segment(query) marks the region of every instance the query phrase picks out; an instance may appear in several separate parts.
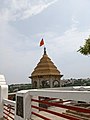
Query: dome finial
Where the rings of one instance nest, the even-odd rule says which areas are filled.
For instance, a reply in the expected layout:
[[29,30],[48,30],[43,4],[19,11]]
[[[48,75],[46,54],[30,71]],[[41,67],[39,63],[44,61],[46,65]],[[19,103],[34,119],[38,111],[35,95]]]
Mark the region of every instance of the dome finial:
[[46,47],[44,47],[44,55],[46,55]]

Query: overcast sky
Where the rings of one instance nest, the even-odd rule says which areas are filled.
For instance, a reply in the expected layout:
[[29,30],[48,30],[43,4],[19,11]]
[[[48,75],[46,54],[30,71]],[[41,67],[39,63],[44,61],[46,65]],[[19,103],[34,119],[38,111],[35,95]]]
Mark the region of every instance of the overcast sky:
[[86,78],[90,77],[90,57],[82,55],[76,51],[82,46],[87,38],[89,37],[90,33],[90,0],[0,0],[0,74],[4,75],[8,84],[19,83],[29,83],[30,81],[28,77],[31,73],[39,61],[43,54],[43,46],[39,48],[39,43],[42,38],[44,39],[46,48],[47,48],[47,53],[48,55],[60,71],[64,76],[63,79],[68,78]]

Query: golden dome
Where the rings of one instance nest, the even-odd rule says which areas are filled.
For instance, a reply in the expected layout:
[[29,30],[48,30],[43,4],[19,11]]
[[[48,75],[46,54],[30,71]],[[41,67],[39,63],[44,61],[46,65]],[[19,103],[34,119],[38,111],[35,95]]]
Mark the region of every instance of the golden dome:
[[39,76],[52,75],[57,76],[61,76],[59,71],[52,61],[51,60],[46,53],[46,49],[44,49],[44,54],[40,60],[40,61],[37,65],[34,70],[31,74],[31,77]]

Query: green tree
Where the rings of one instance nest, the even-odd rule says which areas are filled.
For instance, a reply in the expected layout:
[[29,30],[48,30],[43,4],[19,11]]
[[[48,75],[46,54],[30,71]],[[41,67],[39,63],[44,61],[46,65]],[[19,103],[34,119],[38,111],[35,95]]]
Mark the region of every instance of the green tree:
[[79,47],[81,48],[77,51],[84,55],[90,55],[90,36],[89,38],[85,40],[85,44],[82,46]]

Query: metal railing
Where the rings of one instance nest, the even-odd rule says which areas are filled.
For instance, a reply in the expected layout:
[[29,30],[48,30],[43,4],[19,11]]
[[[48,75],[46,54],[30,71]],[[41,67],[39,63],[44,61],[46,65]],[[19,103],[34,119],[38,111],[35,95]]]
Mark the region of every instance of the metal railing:
[[[31,96],[32,94],[32,100],[31,98],[32,103],[31,108],[32,106],[32,111],[31,113],[33,117],[32,118],[36,120],[39,119],[36,117],[42,118],[44,120],[59,120],[59,119],[61,120],[65,118],[65,120],[90,120],[90,106],[89,102],[87,102],[89,98],[88,98],[87,93],[89,93],[90,95],[90,92],[84,91],[55,91],[51,90],[53,91],[46,90],[46,92],[43,90],[33,90],[35,91],[30,91]],[[76,103],[73,103],[74,100],[77,99],[77,95],[78,97],[78,101],[82,101],[82,103],[80,104],[78,104],[77,100]],[[63,93],[63,97],[62,96],[60,100],[60,95],[61,97],[63,92],[64,93],[70,95],[67,97],[66,95],[66,98],[67,99],[61,99],[64,98],[65,96]],[[60,112],[60,109],[64,109],[64,112]],[[36,97],[38,93],[38,98],[37,96],[36,99],[35,99],[34,95],[36,95]],[[84,97],[87,96],[87,99],[86,101]],[[79,97],[78,94],[80,93],[81,93]],[[75,96],[72,95],[75,94]],[[58,96],[58,98],[55,97]],[[50,117],[53,116],[55,117]],[[81,99],[82,97],[83,99]],[[83,93],[83,96],[82,95]],[[44,96],[41,96],[42,95]],[[81,98],[80,97],[81,95]],[[74,99],[71,99],[72,98]],[[84,103],[85,102],[87,103]]]
[[[32,114],[45,120],[52,120],[52,119],[48,117],[38,113],[40,113],[40,111],[43,111],[56,116],[56,120],[57,120],[57,116],[71,120],[83,120],[81,119],[86,120],[90,120],[87,118],[90,118],[90,109],[87,109],[83,107],[77,106],[79,107],[75,106],[66,104],[63,104],[67,102],[68,101],[60,101],[62,102],[58,101],[55,101],[53,102],[50,97],[50,100],[45,98],[45,100],[40,100],[32,99],[31,98],[32,102],[36,102],[39,103],[39,106],[32,105],[31,107],[35,109],[39,110],[39,112],[36,112],[32,111]],[[61,113],[58,111],[53,110],[55,111],[51,110],[50,111],[50,106],[51,108],[52,106],[65,109],[67,110],[74,111],[80,114],[77,116],[74,114],[70,114],[70,111],[68,115],[68,112],[62,113]],[[83,113],[86,114],[86,115],[82,117],[82,116],[79,115]],[[46,106],[48,107],[45,107]]]
[[3,118],[7,120],[14,120],[15,114],[15,106],[16,102],[14,101],[9,100],[7,99],[3,99]]

